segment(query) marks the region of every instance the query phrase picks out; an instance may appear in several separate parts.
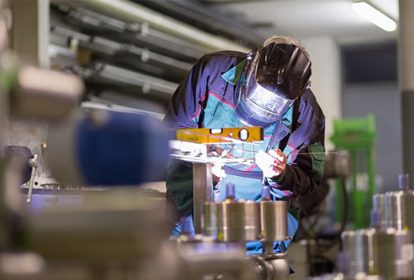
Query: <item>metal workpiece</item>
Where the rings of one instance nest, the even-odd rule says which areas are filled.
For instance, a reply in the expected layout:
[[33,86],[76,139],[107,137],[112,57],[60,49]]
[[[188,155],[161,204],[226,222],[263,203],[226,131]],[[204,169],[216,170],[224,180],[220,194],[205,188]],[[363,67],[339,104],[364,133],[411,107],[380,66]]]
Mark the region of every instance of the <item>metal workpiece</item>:
[[211,236],[215,239],[222,242],[239,242],[255,240],[259,240],[260,224],[260,211],[258,202],[248,201],[240,201],[229,199],[227,199],[222,202],[208,202],[204,204],[203,233],[208,236]]
[[257,202],[249,201],[243,201],[227,200],[221,203],[218,203],[217,208],[217,226],[218,230],[217,237],[218,241],[231,242],[239,242],[244,241],[257,240],[260,232],[259,205]]
[[347,267],[342,268],[345,275],[351,279],[358,279],[357,275],[377,275],[383,279],[407,279],[413,276],[413,270],[412,263],[414,256],[413,246],[411,242],[411,235],[409,231],[400,231],[393,228],[389,228],[383,231],[372,229],[342,232],[343,253],[347,259]]
[[211,236],[216,240],[224,242],[240,242],[254,240],[270,241],[270,242],[288,240],[287,225],[287,201],[263,201],[259,202],[249,201],[242,201],[231,199],[227,199],[222,202],[208,202],[204,203],[203,229],[203,235]]
[[352,172],[351,157],[348,151],[343,150],[339,150],[333,152],[327,153],[325,157],[325,165],[324,176],[327,178],[348,178]]
[[413,275],[413,265],[414,253],[411,235],[409,231],[399,231],[391,228],[384,231],[380,231],[376,232],[374,240],[374,260],[378,273],[384,280],[393,279],[412,279]]
[[384,194],[374,194],[373,199],[372,220],[371,222],[372,226],[380,230],[385,230],[388,228],[394,228],[398,230],[402,230],[407,229],[414,230],[414,218],[412,214],[414,210],[414,191],[410,190],[405,190],[403,191],[388,192]]
[[162,205],[154,202],[151,198],[147,197],[141,192],[132,189],[127,191],[94,192],[83,196],[83,206],[52,207],[41,212],[32,213],[27,217],[28,229],[26,238],[28,243],[28,249],[41,255],[48,260],[82,261],[86,262],[119,261],[136,260],[142,258],[147,258],[158,254],[162,241],[168,238],[167,223],[164,210]]
[[255,280],[256,279],[263,280],[287,280],[290,274],[290,270],[286,256],[286,254],[282,253],[277,253],[269,257],[264,258],[264,257],[257,255],[251,255],[250,260],[254,266],[254,272],[256,276]]
[[[180,244],[179,248],[172,257],[178,262],[177,267],[177,277],[174,279],[183,279],[187,280],[200,279],[215,279],[232,280],[241,279],[246,280],[251,279],[255,279],[253,271],[254,266],[246,256],[244,246],[240,246],[237,244],[229,244],[213,242],[190,242],[188,243]],[[165,260],[165,263],[171,263],[173,260]]]
[[213,183],[211,169],[211,164],[205,163],[193,163],[193,207],[194,223],[195,233],[198,234],[202,233],[202,224],[204,208],[204,203],[213,201]]
[[260,236],[262,240],[271,241],[282,241],[288,239],[287,224],[287,201],[260,201],[260,221],[261,227]]
[[214,202],[206,202],[205,201],[203,210],[202,227],[202,233],[206,236],[213,237],[214,240],[217,240],[218,230],[217,225],[218,213],[217,211],[218,207],[218,203]]
[[224,200],[226,201],[215,203],[212,202],[204,204],[204,226],[203,233],[209,236],[213,236],[216,240],[226,242],[240,242],[252,240],[258,240],[260,228],[259,210],[259,206],[258,202],[248,201]]
[[343,268],[346,275],[352,277],[362,273],[367,275],[376,273],[377,269],[375,265],[374,258],[374,247],[375,229],[365,229],[367,230],[347,231],[343,232],[341,237],[343,246],[343,253],[348,262],[343,265],[348,267]]
[[406,224],[406,212],[405,208],[406,206],[405,199],[406,194],[401,191],[396,192],[392,192],[386,193],[385,200],[386,206],[386,210],[387,226],[398,230],[402,230],[404,225]]
[[371,211],[371,226],[379,230],[384,230],[388,227],[388,223],[386,215],[386,203],[385,194],[374,194],[372,199],[373,203],[373,207]]
[[[76,76],[65,73],[53,71],[45,69],[41,69],[29,66],[25,66],[17,69],[2,69],[7,73],[2,75],[14,75],[14,77],[4,77],[10,82],[14,82],[9,89],[11,91],[10,98],[10,111],[12,115],[20,117],[43,119],[54,121],[65,117],[79,104],[84,88],[83,82]],[[8,67],[6,64],[2,67]],[[10,67],[14,67],[12,64]]]

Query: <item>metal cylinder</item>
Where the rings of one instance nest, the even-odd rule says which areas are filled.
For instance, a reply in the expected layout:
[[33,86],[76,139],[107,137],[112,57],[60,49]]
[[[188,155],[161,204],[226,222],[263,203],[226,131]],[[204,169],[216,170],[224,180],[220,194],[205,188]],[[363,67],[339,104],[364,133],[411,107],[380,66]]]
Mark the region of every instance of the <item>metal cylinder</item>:
[[411,235],[409,231],[400,231],[390,228],[385,231],[377,232],[374,241],[374,259],[379,275],[384,279],[405,279],[413,276],[413,269],[412,265],[413,257],[413,246],[411,242]]
[[372,229],[366,229],[368,230],[347,231],[343,232],[342,235],[343,250],[349,260],[347,269],[346,270],[346,274],[351,277],[361,273],[370,274],[375,274],[376,268],[374,258],[374,242],[376,230]]
[[27,66],[20,69],[17,73],[16,80],[17,80],[16,89],[11,96],[12,113],[20,117],[33,117],[51,120],[58,120],[68,115],[70,111],[74,109],[78,104],[84,89],[82,81],[76,76],[54,71]]
[[257,202],[249,201],[239,201],[227,200],[217,204],[216,214],[217,234],[217,240],[225,242],[239,242],[253,240],[258,240],[260,228],[259,209],[259,205]]
[[386,201],[388,214],[386,215],[388,219],[388,227],[396,228],[398,230],[402,230],[405,223],[405,206],[403,196],[403,192],[401,191],[397,191],[399,192],[391,192],[387,193]]
[[290,270],[286,256],[284,253],[278,253],[280,254],[275,254],[271,259],[267,260],[268,264],[269,262],[272,268],[272,271],[271,276],[272,274],[271,280],[286,280],[289,278]]
[[41,212],[32,213],[27,219],[29,231],[27,235],[28,249],[38,253],[49,260],[103,261],[124,260],[133,260],[151,257],[157,255],[161,247],[162,241],[168,237],[164,212],[160,210],[161,206],[142,193],[132,190],[126,191],[115,191],[98,193],[84,194],[83,199],[83,205],[77,206],[66,206],[49,208]]
[[261,236],[262,240],[269,241],[282,241],[288,239],[287,226],[287,201],[260,201],[260,214],[261,232]]
[[325,165],[324,176],[327,178],[347,178],[351,173],[351,158],[349,152],[344,150],[339,150],[337,151],[332,153],[328,153],[325,158]]
[[217,203],[213,202],[207,202],[205,203],[204,204],[204,210],[202,222],[202,232],[204,235],[213,237],[213,239],[217,239]]
[[257,240],[259,235],[260,226],[259,213],[259,207],[258,203],[250,201],[243,202],[225,201],[225,202],[218,204],[218,222],[217,220],[218,228],[218,241],[235,242],[253,240]]
[[414,230],[414,218],[412,214],[414,210],[414,192],[411,190],[403,190],[405,191],[388,192],[383,195],[378,195],[374,196],[374,206],[373,210],[380,219],[377,224],[378,224],[380,229],[384,230],[390,227],[399,230],[407,229]]
[[373,195],[373,208],[371,212],[371,225],[375,228],[379,230],[385,230],[387,227],[386,206],[386,198],[385,194],[377,194]]

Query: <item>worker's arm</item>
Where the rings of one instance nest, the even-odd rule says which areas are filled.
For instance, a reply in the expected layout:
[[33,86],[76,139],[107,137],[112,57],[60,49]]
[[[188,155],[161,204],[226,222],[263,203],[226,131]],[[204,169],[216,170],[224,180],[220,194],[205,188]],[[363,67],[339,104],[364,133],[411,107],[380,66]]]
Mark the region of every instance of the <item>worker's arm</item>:
[[325,185],[321,184],[324,169],[325,159],[324,137],[325,127],[325,119],[319,107],[317,112],[312,114],[307,123],[302,123],[302,128],[305,132],[308,128],[308,139],[299,150],[295,159],[287,165],[284,171],[279,175],[272,178],[278,185],[280,189],[292,191],[296,197],[299,207],[305,211],[309,211],[323,199],[328,191]]
[[303,144],[286,157],[280,150],[271,150],[267,153],[262,151],[257,153],[256,158],[256,162],[263,172],[264,176],[268,177],[275,185],[278,189],[292,191],[298,202],[298,206],[306,211],[311,208],[326,195],[327,191],[326,187],[321,186],[321,182],[324,168],[324,117],[319,107],[316,108],[317,112],[309,105],[301,111],[300,127],[295,131],[291,137],[299,137],[304,139]]

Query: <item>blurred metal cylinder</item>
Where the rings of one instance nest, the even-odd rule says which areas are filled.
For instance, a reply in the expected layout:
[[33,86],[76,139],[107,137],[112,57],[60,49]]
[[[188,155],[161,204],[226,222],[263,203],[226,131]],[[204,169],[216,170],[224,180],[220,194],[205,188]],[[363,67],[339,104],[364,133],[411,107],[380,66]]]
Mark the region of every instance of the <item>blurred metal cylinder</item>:
[[346,273],[349,276],[354,276],[360,273],[371,274],[375,274],[376,268],[374,258],[374,242],[376,230],[372,229],[366,229],[368,230],[347,231],[343,232],[342,235],[343,250],[349,260],[349,262]]
[[259,206],[258,202],[248,201],[224,200],[226,201],[216,203],[210,202],[204,203],[203,233],[209,236],[213,236],[216,240],[226,242],[240,242],[259,239],[260,223]]
[[351,160],[350,156],[348,152],[343,150],[340,150],[335,152],[326,154],[325,161],[325,165],[324,176],[327,178],[347,178],[351,173]]
[[39,213],[33,213],[28,219],[28,227],[31,230],[27,233],[28,249],[38,253],[48,260],[93,261],[106,261],[133,260],[154,256],[158,254],[162,243],[168,236],[167,222],[161,206],[141,193],[132,190],[118,192],[114,191],[106,193],[92,193],[84,196],[84,205],[76,207],[72,206],[51,208]]
[[260,201],[260,214],[261,234],[262,240],[271,241],[282,241],[288,239],[287,226],[287,201]]
[[407,229],[414,230],[414,216],[410,213],[414,213],[414,192],[410,190],[403,190],[405,191],[388,192],[384,194],[377,194],[373,196],[372,222],[372,226],[380,230],[385,230],[388,228],[394,228],[398,230],[402,230]]
[[78,105],[84,88],[83,82],[76,76],[65,73],[53,71],[45,69],[41,69],[29,66],[19,68],[16,74],[16,83],[11,96],[11,112],[18,117],[31,117],[52,120],[58,120],[68,115],[70,111]]
[[217,226],[217,203],[213,202],[208,202],[204,203],[204,213],[202,221],[202,231],[204,235],[214,237],[212,238],[217,239],[217,235],[218,231]]
[[385,198],[386,206],[386,211],[387,223],[388,227],[394,228],[398,230],[402,230],[404,225],[406,224],[405,205],[404,198],[404,194],[401,190],[397,192],[390,192],[386,194],[386,200]]
[[413,269],[412,264],[414,252],[412,243],[411,242],[411,235],[409,231],[400,231],[390,228],[385,231],[377,232],[374,241],[374,260],[379,275],[385,280],[392,279],[405,279],[413,276]]
[[373,195],[373,208],[371,211],[371,226],[379,230],[385,230],[388,226],[388,221],[386,215],[386,198],[385,194],[377,194]]

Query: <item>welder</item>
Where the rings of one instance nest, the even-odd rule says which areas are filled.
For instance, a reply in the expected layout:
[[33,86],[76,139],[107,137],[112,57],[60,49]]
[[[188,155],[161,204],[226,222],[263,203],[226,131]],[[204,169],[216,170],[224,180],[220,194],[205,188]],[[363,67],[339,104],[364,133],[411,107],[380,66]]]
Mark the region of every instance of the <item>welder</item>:
[[[265,41],[262,47],[254,49],[247,54],[233,51],[223,51],[205,55],[196,63],[175,92],[165,118],[172,128],[213,128],[255,126],[263,127],[264,138],[256,155],[254,164],[228,164],[223,166],[219,179],[215,180],[216,200],[224,199],[224,187],[229,182],[235,185],[235,198],[260,201],[263,184],[268,185],[273,199],[290,200],[290,212],[288,216],[288,235],[293,236],[298,227],[297,217],[298,211],[310,211],[327,191],[320,185],[324,166],[324,135],[325,121],[323,112],[310,88],[311,66],[310,56],[300,42],[290,37],[272,36]],[[174,230],[192,231],[191,217],[193,206],[192,179],[192,169],[191,164],[176,160],[171,160],[167,177],[167,199],[176,207],[180,222]],[[248,253],[262,253],[261,242],[248,242],[247,247]],[[275,244],[275,251],[285,250],[289,242]]]

